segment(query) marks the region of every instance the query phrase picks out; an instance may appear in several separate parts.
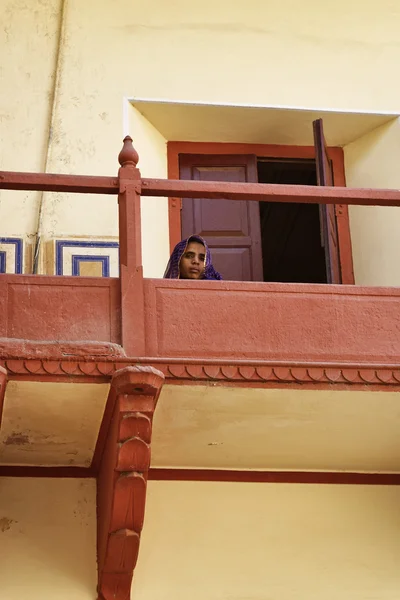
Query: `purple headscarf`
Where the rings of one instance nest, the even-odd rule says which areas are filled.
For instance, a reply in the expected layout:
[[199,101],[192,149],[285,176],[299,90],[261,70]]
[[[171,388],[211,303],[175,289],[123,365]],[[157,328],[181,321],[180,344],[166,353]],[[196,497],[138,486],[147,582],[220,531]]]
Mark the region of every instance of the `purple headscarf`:
[[181,241],[175,246],[168,263],[166,270],[164,274],[164,278],[177,279],[180,277],[180,261],[190,241],[194,241],[204,245],[206,251],[205,268],[201,279],[212,280],[222,280],[221,276],[214,268],[211,261],[211,253],[204,239],[198,235],[194,235]]

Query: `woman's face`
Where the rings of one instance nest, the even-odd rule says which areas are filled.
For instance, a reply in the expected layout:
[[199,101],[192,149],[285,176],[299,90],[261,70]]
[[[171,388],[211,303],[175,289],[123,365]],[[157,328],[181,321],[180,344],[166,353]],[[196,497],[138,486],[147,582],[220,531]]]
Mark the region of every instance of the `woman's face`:
[[206,251],[204,245],[195,241],[190,241],[180,261],[180,278],[185,279],[201,279],[205,268],[205,261]]

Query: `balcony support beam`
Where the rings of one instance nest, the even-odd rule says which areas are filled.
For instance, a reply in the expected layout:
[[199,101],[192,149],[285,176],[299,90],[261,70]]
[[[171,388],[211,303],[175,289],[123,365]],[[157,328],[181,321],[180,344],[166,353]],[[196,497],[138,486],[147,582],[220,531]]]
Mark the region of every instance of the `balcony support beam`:
[[110,393],[115,397],[115,401],[103,451],[97,480],[98,560],[98,600],[128,600],[139,549],[140,536],[143,525],[148,474],[150,463],[150,450],[153,415],[164,380],[163,374],[152,367],[127,367],[114,373]]

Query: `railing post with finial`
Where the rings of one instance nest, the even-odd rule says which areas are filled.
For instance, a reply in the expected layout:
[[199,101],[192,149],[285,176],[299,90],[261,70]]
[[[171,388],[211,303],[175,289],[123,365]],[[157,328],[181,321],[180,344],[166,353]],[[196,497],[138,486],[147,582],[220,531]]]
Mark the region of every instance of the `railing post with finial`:
[[120,278],[121,294],[121,329],[122,345],[128,356],[143,356],[145,352],[144,305],[143,269],[142,264],[141,239],[141,212],[140,208],[141,176],[137,165],[139,158],[137,153],[133,146],[131,137],[125,136],[123,143],[123,147],[118,157],[120,165],[119,174],[119,193],[118,197],[119,209]]

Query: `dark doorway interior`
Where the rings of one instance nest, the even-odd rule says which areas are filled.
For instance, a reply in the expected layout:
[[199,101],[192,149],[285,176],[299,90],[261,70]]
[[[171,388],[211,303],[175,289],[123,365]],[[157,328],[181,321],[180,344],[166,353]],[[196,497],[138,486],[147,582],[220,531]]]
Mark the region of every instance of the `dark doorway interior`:
[[[318,204],[278,203],[260,202],[261,239],[262,247],[264,281],[276,282],[315,283],[327,283],[324,249],[321,244],[319,209]],[[259,183],[317,185],[315,160],[266,159],[260,158],[257,160],[258,178]]]

